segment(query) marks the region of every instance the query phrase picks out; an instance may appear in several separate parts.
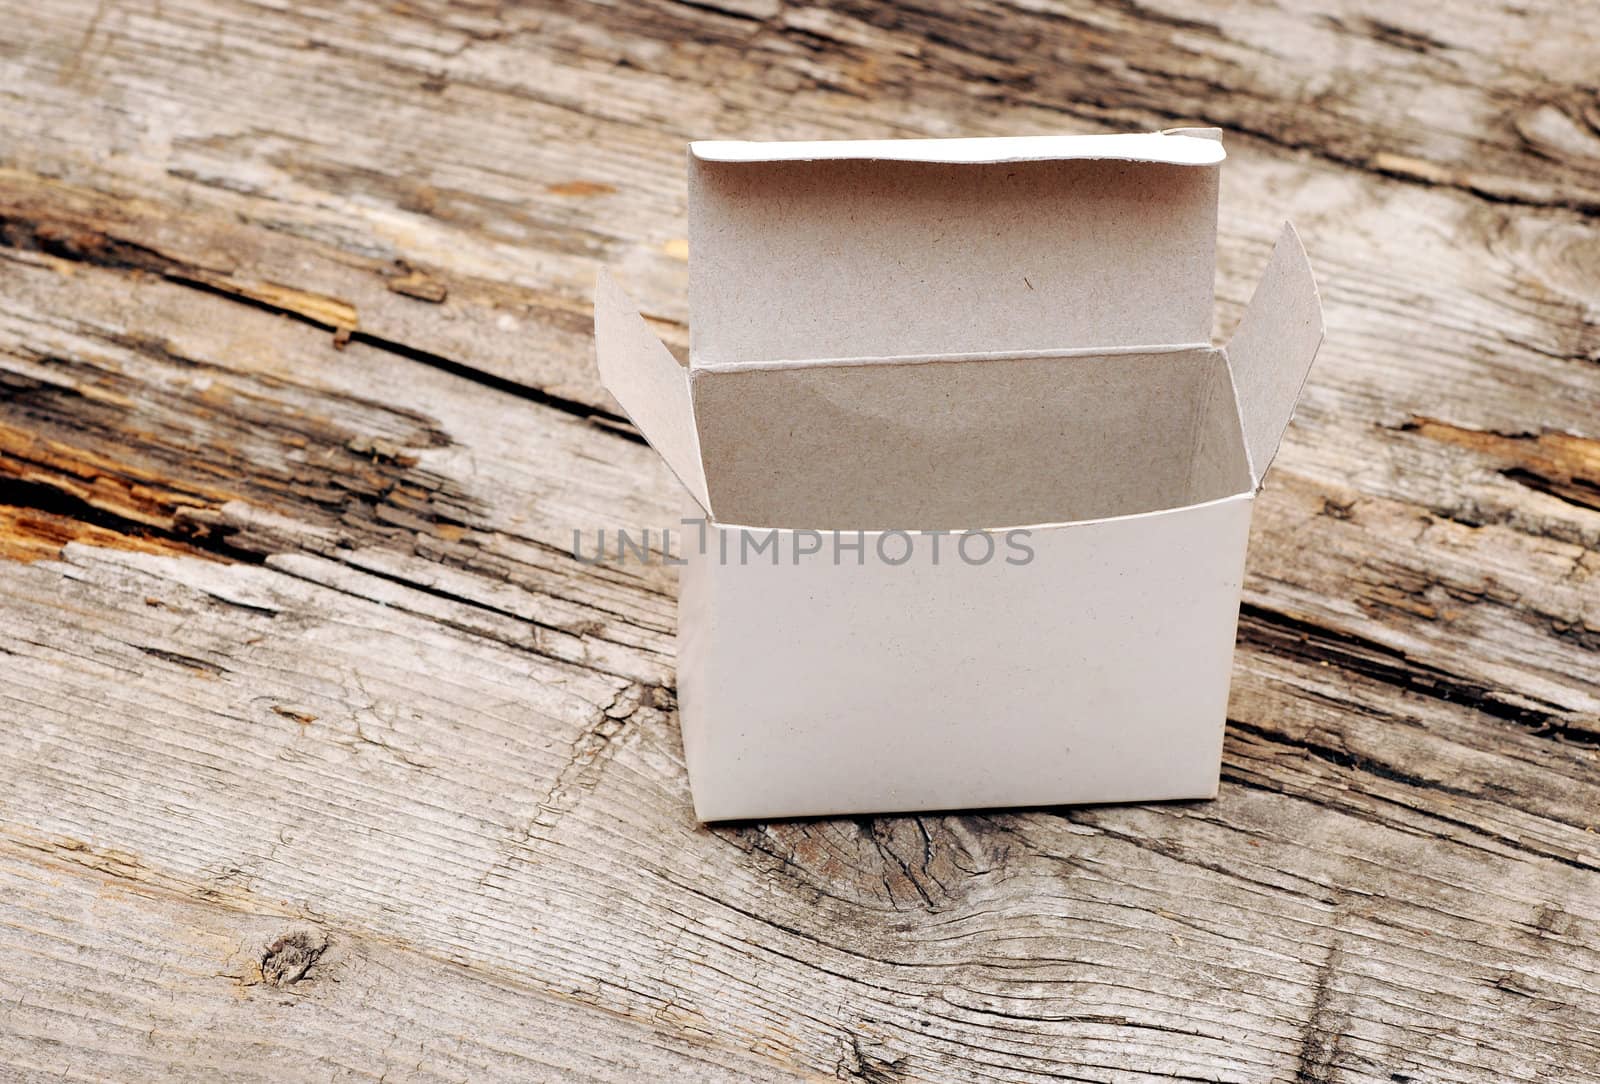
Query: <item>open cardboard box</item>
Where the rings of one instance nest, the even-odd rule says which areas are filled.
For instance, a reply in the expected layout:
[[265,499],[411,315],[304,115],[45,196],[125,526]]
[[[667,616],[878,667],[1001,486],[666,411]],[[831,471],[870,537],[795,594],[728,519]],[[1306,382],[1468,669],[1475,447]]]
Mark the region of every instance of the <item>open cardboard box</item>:
[[710,524],[685,547],[679,606],[679,713],[697,817],[703,820],[1208,797],[1215,796],[1251,507],[1323,336],[1319,298],[1302,245],[1287,224],[1248,309],[1227,347],[1210,346],[1220,132],[1194,129],[1128,135],[813,143],[698,142],[689,147],[690,365],[679,365],[603,271],[594,308],[602,381],[691,494]]

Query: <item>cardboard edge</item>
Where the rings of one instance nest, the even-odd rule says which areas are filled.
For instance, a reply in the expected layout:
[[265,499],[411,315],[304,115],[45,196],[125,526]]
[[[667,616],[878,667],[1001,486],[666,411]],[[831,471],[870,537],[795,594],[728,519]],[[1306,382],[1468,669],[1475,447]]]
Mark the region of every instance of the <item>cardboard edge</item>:
[[[1043,531],[1093,526],[1122,521],[1144,520],[1176,515],[1233,502],[1253,502],[1259,489],[1251,487],[1237,492],[1202,501],[1147,511],[1079,520],[1038,522],[1008,525],[974,527],[969,530],[992,534],[1002,534],[1013,531]],[[902,531],[916,533],[921,528],[879,528],[869,529],[821,527],[815,528],[773,527],[725,522],[710,516],[707,522],[711,528],[745,531],[760,534],[772,532],[785,536],[803,532],[837,533],[852,535],[860,534],[864,539],[876,539],[884,534]]]
[[1163,789],[1158,795],[1137,787],[1122,796],[1023,801],[950,807],[925,804],[898,805],[873,803],[868,807],[824,805],[778,805],[756,808],[742,805],[739,812],[722,813],[714,803],[704,802],[696,796],[691,780],[691,803],[697,823],[707,826],[728,827],[777,821],[791,821],[864,816],[882,817],[919,815],[926,816],[1016,812],[1052,812],[1064,808],[1088,809],[1096,806],[1139,805],[1215,800],[1219,796],[1221,760],[1218,756],[1218,779],[1197,787],[1177,786]]
[[1192,342],[1102,347],[1089,346],[1047,350],[974,351],[926,354],[890,355],[867,355],[843,357],[764,359],[755,361],[691,361],[691,375],[812,368],[936,364],[962,362],[1109,357],[1218,350],[1211,342]]
[[1112,160],[1190,166],[1217,166],[1227,155],[1218,137],[1202,134],[1200,129],[1177,129],[1170,132],[934,139],[777,141],[701,140],[689,143],[690,157],[698,162],[721,164],[748,164],[790,161],[865,160],[958,164],[983,164],[1052,160]]
[[601,268],[596,277],[594,308],[594,332],[597,364],[602,383],[708,517],[712,515],[689,387],[689,375],[651,330],[631,300],[607,271]]
[[1320,296],[1304,246],[1291,222],[1285,222],[1264,272],[1233,335],[1223,349],[1234,388],[1255,488],[1259,491],[1293,414],[1326,331]]

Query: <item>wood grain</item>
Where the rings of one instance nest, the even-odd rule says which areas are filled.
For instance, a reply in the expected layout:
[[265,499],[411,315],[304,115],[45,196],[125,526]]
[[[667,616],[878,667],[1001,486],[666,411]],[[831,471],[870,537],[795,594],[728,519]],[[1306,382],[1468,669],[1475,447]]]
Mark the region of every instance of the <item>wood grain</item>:
[[[1441,21],[1422,3],[811,5],[771,2],[504,5],[68,1],[6,10],[0,60],[0,699],[12,729],[0,757],[0,1063],[17,1079],[638,1079],[1500,1081],[1600,1081],[1600,144],[1593,19],[1565,4],[1481,5]],[[685,343],[682,141],[693,136],[945,135],[1157,127],[1187,122],[1228,128],[1218,282],[1220,334],[1236,320],[1283,216],[1296,219],[1321,276],[1330,337],[1256,512],[1220,798],[1216,802],[699,827],[692,822],[674,714],[672,569],[576,560],[573,531],[676,525],[682,497],[593,377],[587,299],[596,266],[616,266],[674,346]]]

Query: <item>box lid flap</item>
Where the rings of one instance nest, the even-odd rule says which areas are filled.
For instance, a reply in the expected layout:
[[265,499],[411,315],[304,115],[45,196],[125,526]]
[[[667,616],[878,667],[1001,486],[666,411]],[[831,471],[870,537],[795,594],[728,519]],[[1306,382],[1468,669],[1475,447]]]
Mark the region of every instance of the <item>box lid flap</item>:
[[1213,134],[1143,133],[1123,135],[783,143],[703,142],[691,144],[689,178],[691,366],[834,358],[1209,344],[1211,324],[1218,166],[1225,152]]
[[1190,165],[1215,165],[1223,160],[1226,154],[1216,135],[1197,136],[1198,132],[1215,133],[1217,129],[1175,129],[1168,132],[1002,137],[866,140],[768,141],[703,140],[690,143],[690,154],[699,161],[731,163],[836,160],[864,160],[978,164],[1047,160],[1091,159]]
[[603,384],[702,508],[711,513],[688,384],[688,374],[646,324],[631,301],[605,270],[598,272],[594,310],[597,363]]
[[1274,457],[1325,333],[1320,298],[1305,250],[1292,224],[1285,222],[1266,269],[1233,336],[1225,348],[1234,385],[1253,476],[1258,490]]

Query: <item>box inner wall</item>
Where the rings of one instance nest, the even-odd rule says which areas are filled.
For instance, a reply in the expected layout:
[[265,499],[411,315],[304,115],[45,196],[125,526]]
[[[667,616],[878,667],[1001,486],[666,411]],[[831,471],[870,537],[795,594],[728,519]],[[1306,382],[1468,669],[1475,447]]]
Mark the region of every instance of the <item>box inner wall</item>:
[[885,361],[691,372],[691,389],[712,509],[719,521],[758,527],[883,530],[975,529],[1104,518],[1179,507],[1247,491],[1252,483],[1225,354],[1213,348],[1102,355],[981,357],[944,361]]

